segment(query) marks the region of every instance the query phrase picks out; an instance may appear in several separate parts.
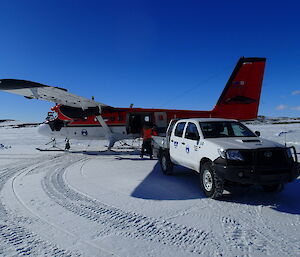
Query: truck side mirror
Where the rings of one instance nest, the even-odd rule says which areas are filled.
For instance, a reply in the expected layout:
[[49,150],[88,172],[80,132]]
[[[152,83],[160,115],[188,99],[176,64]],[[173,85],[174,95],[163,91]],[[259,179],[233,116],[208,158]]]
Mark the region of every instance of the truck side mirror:
[[255,131],[256,136],[260,137],[261,133],[259,131]]

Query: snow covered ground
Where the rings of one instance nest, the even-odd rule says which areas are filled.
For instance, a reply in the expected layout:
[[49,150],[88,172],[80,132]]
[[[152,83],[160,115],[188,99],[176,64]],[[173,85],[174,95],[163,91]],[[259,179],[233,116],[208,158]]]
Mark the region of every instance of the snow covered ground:
[[[94,150],[103,149],[103,142],[71,142],[74,153],[60,152],[38,152],[34,147],[40,147],[49,140],[39,135],[34,127],[23,128],[0,127],[0,169],[0,256],[133,256],[267,256],[300,256],[300,179],[288,184],[283,192],[275,194],[263,192],[260,187],[237,188],[230,193],[226,192],[222,200],[217,201],[205,198],[199,187],[197,174],[184,168],[176,167],[174,176],[165,176],[161,174],[159,165],[156,160],[140,159],[137,151],[106,153],[98,153]],[[259,130],[264,137],[288,144],[294,144],[300,153],[300,124],[278,125],[249,125],[252,130]]]

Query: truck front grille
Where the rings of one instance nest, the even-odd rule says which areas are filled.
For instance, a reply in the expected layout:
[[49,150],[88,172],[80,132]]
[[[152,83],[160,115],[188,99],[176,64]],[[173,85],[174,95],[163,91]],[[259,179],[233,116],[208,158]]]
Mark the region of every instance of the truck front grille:
[[267,166],[271,166],[269,165],[275,166],[282,167],[287,165],[289,161],[287,157],[286,150],[282,148],[264,148],[264,149],[242,150],[240,150],[242,157],[243,155],[244,161],[227,161],[232,165],[248,165]]
[[256,164],[259,165],[285,165],[287,164],[287,160],[286,151],[285,151],[281,149],[276,149],[272,150],[269,150],[257,151],[256,158]]

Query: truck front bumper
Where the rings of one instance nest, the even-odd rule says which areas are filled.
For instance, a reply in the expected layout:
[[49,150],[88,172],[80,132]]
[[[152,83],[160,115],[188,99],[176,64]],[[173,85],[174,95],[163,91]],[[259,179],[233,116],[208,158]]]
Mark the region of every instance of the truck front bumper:
[[244,166],[226,165],[218,164],[214,163],[213,166],[217,175],[222,179],[243,184],[268,185],[280,183],[285,183],[290,182],[296,179],[299,175],[299,167],[300,169],[299,163],[293,163],[287,167],[267,166]]

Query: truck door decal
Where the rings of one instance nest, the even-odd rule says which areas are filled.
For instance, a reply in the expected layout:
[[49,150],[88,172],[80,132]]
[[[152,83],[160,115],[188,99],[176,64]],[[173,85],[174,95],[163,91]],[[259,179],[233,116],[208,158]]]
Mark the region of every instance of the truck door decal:
[[186,153],[189,154],[190,150],[189,146],[187,146],[186,149]]
[[178,146],[178,141],[174,141],[174,147],[177,148]]

